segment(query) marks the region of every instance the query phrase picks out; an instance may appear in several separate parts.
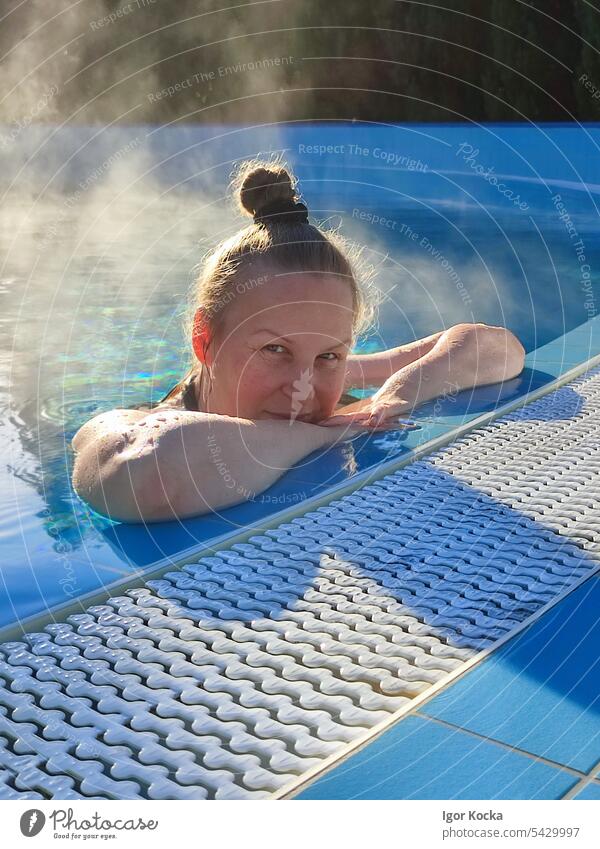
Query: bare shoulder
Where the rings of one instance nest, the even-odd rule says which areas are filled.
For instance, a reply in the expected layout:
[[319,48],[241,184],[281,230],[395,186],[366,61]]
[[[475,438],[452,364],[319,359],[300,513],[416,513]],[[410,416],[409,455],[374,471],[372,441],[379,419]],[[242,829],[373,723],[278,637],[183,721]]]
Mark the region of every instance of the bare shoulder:
[[95,417],[85,424],[73,440],[75,454],[72,482],[75,492],[99,513],[121,521],[157,520],[164,501],[164,488],[177,493],[181,490],[179,477],[188,467],[189,458],[182,446],[182,438],[188,427],[206,419],[218,418],[211,414],[173,409],[156,408],[149,411],[116,409]]
[[91,441],[111,433],[125,426],[130,426],[148,417],[149,411],[129,409],[114,409],[98,414],[87,422],[77,431],[72,440],[72,446],[75,452],[79,452]]
[[213,414],[184,410],[175,405],[159,405],[151,409],[115,409],[99,414],[84,424],[73,437],[72,446],[76,454],[80,454],[89,446],[102,443],[105,447],[110,444],[120,453],[128,448],[134,448],[141,439],[143,443],[148,443],[147,434],[151,433],[153,438],[150,442],[155,443],[162,434],[179,427],[189,421],[196,421],[207,417],[212,419],[221,417]]

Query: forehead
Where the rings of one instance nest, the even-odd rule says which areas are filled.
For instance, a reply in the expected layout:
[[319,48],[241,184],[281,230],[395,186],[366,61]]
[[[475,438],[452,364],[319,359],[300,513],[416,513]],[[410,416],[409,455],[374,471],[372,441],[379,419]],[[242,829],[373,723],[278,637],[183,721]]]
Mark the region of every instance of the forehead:
[[235,297],[226,309],[225,322],[230,333],[237,329],[245,335],[265,327],[282,335],[311,333],[339,337],[340,332],[349,333],[353,322],[353,299],[351,281],[334,275],[301,274],[270,276],[254,282],[246,287],[240,285]]

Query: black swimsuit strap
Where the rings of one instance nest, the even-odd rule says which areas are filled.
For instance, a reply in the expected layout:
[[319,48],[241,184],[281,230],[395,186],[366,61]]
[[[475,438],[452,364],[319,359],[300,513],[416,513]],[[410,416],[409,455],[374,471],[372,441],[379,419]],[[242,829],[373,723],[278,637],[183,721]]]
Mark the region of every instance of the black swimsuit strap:
[[194,379],[195,375],[193,370],[191,370],[188,377],[182,382],[185,387],[182,394],[182,399],[185,409],[193,411],[198,411],[197,403],[194,388]]
[[193,382],[195,374],[193,367],[191,367],[185,377],[174,386],[157,404],[161,405],[180,393],[184,408],[193,411],[197,411],[197,407],[196,402]]

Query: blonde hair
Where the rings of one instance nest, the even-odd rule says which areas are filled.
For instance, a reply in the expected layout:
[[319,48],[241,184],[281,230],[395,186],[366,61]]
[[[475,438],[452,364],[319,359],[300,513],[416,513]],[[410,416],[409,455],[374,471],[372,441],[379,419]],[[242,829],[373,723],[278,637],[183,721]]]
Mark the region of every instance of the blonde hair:
[[[269,213],[273,208],[292,209],[299,201],[296,179],[280,158],[269,162],[255,160],[243,162],[233,180],[234,193],[241,211],[254,217],[254,222],[221,243],[204,258],[199,276],[192,290],[184,325],[185,337],[191,345],[195,314],[199,307],[213,334],[219,328],[228,303],[254,285],[258,285],[270,275],[303,272],[334,275],[347,280],[352,290],[353,302],[353,320],[352,331],[354,339],[373,325],[379,303],[378,291],[373,284],[373,271],[362,255],[364,249],[358,249],[334,230],[326,230],[301,220],[303,214],[281,215]],[[192,364],[186,378],[202,365],[192,350]],[[269,217],[257,221],[267,211]]]

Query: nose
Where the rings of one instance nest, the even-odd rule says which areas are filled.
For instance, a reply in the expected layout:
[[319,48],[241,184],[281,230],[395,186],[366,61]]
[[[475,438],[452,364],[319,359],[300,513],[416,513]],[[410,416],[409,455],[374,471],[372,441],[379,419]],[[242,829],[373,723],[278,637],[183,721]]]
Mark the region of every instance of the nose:
[[282,388],[283,393],[289,400],[303,404],[308,401],[312,400],[315,394],[314,375],[310,368],[303,368],[299,369],[294,369],[288,376]]
[[286,376],[280,387],[281,394],[285,400],[279,403],[286,408],[288,413],[298,419],[309,419],[317,412],[319,405],[317,401],[313,373],[309,367],[302,368],[294,367]]

